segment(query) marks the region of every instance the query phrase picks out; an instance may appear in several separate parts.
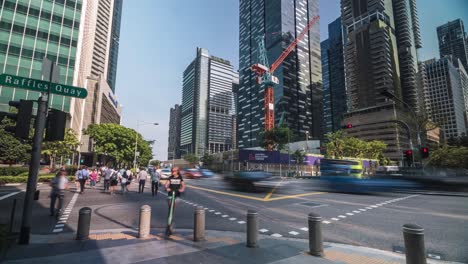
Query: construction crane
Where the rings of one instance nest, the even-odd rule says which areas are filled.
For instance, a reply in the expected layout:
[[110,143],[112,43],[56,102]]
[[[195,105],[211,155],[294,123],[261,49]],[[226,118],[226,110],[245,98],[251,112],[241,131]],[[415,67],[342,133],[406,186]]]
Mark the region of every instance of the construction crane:
[[264,103],[265,119],[265,132],[274,128],[274,92],[273,87],[279,83],[278,78],[273,75],[274,72],[284,60],[291,52],[302,39],[309,31],[312,26],[319,20],[320,16],[315,16],[307,25],[304,29],[294,41],[288,46],[274,63],[270,67],[268,62],[267,53],[265,45],[264,38],[260,38],[258,41],[259,49],[259,63],[255,64],[251,66],[251,70],[255,72],[257,76],[257,83],[265,85]]

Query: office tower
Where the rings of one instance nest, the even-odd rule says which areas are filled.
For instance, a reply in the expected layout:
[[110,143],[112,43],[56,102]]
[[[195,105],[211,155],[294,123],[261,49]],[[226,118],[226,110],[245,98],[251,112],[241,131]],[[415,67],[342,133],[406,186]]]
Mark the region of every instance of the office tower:
[[121,20],[123,0],[115,0],[113,9],[112,13],[113,13],[110,45],[109,60],[109,65],[107,75],[107,79],[108,83],[111,89],[115,94],[115,90],[117,71],[118,53],[119,49],[120,31]]
[[322,72],[323,88],[323,101],[324,123],[324,133],[340,130],[342,122],[343,114],[347,112],[347,102],[344,67],[343,42],[343,37],[341,19],[340,17],[328,25],[329,38],[321,43]]
[[207,153],[215,153],[232,149],[232,132],[233,94],[232,90],[234,80],[238,77],[229,61],[210,55],[207,49],[197,48],[196,58],[190,64],[183,73],[183,86],[181,118],[181,137],[180,142],[182,151],[193,153],[200,157]]
[[[389,158],[395,161],[401,160],[401,152],[410,146],[410,136],[406,131],[405,126],[395,120],[405,119],[411,111],[418,112],[424,103],[421,99],[422,89],[418,79],[417,49],[421,47],[418,20],[415,0],[365,0],[361,1],[341,0],[342,20],[345,38],[344,42],[345,76],[348,101],[348,110],[342,123],[353,123],[353,128],[348,130],[348,134],[368,140],[383,140],[388,146],[386,154]],[[381,93],[387,91],[395,95],[395,99],[391,100]],[[409,122],[410,131],[413,131],[413,123]],[[413,139],[417,135],[411,135]]]
[[[458,137],[467,132],[466,127],[466,101],[463,93],[468,91],[466,79],[468,79],[466,72],[463,68],[461,61],[453,56],[447,56],[438,60],[434,59],[424,62],[427,79],[427,85],[424,94],[426,110],[433,121],[441,127],[445,139],[452,137]],[[454,64],[459,64],[461,69],[457,69]]]
[[169,132],[168,149],[168,160],[175,159],[180,159],[181,157],[180,145],[181,121],[181,108],[179,104],[175,104],[175,106],[174,107],[170,109]]
[[465,31],[463,21],[460,19],[456,19],[438,27],[437,28],[437,32],[439,44],[439,52],[441,58],[448,55],[452,55],[456,58],[460,59],[465,69],[468,69],[468,41],[466,40],[468,37]]
[[[238,130],[239,148],[256,147],[260,145],[258,134],[264,130],[264,86],[257,83],[255,75],[250,69],[251,65],[259,63],[258,57],[259,53],[258,42],[264,37],[269,63],[273,63],[290,43],[296,38],[306,26],[309,21],[319,14],[318,0],[274,1],[261,0],[257,1],[241,0],[240,5],[239,80],[238,107]],[[297,136],[304,137],[307,131],[313,137],[319,138],[323,136],[322,123],[322,106],[321,69],[319,25],[315,24],[290,54],[276,70],[273,74],[279,79],[279,84],[274,87],[275,105],[275,124],[278,124],[280,118],[284,114],[284,122]]]
[[121,13],[121,1],[113,0],[104,0],[92,1],[88,0],[83,2],[82,28],[80,31],[80,39],[78,46],[79,59],[77,62],[77,86],[84,87],[88,90],[88,97],[84,100],[74,100],[74,107],[72,113],[71,127],[77,132],[81,141],[80,154],[85,163],[92,166],[96,158],[93,154],[93,142],[87,135],[83,135],[82,131],[92,124],[109,123],[120,123],[121,115],[121,108],[115,95],[114,88],[109,85],[108,74],[115,65],[114,56],[117,51],[115,45],[113,51],[111,48],[114,42],[113,37],[114,32],[118,31],[118,26],[120,26],[120,22],[113,19],[120,20],[120,15],[114,13]]
[[238,126],[237,115],[239,107],[238,106],[238,101],[239,81],[239,75],[237,71],[235,77],[234,75],[232,91],[233,93],[233,97],[232,126],[232,148],[234,149],[238,149]]
[[[60,66],[60,75],[59,82],[68,85],[76,85],[76,67],[79,55],[77,48],[79,40],[79,31],[82,24],[82,0],[66,1],[34,1],[6,0],[0,2],[0,72],[35,79],[42,79],[41,67],[43,58],[47,57]],[[9,111],[8,101],[13,100],[25,99],[32,100],[37,100],[40,93],[27,90],[0,86],[0,111]],[[67,112],[71,110],[71,98],[52,94],[50,102],[51,107]]]

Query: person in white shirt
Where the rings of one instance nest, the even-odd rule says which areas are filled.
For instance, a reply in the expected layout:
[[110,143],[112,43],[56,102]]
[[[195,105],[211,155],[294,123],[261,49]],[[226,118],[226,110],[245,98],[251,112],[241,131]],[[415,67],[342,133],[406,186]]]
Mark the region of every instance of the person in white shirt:
[[143,168],[141,168],[138,174],[139,188],[139,193],[143,193],[145,185],[146,180],[148,177],[148,175],[145,169]]

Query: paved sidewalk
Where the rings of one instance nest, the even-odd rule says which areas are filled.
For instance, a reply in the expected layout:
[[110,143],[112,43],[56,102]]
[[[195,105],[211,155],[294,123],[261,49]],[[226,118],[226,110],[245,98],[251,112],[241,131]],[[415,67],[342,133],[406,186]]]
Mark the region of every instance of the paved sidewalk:
[[[241,233],[218,231],[205,231],[206,241],[194,243],[192,230],[177,230],[176,234],[166,240],[161,229],[152,229],[149,237],[145,239],[137,239],[137,230],[129,229],[115,229],[113,230],[96,230],[91,232],[90,239],[85,241],[75,241],[73,233],[63,233],[56,235],[33,235],[30,246],[13,245],[7,253],[3,263],[108,263],[206,263],[241,263],[245,264],[280,263],[315,263],[319,264],[338,263],[354,263],[358,264],[375,263],[383,264],[398,263],[405,263],[404,256],[396,253],[367,248],[331,243],[324,243],[325,256],[321,258],[311,256],[307,253],[308,242],[300,239],[274,238],[267,236],[259,236],[259,248],[246,248],[245,243],[245,234]],[[440,261],[428,260],[428,263],[450,263]]]

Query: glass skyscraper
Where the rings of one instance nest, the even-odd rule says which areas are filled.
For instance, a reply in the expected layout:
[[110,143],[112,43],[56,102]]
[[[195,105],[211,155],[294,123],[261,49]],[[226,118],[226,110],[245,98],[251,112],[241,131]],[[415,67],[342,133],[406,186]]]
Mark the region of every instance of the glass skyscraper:
[[468,35],[466,35],[463,22],[461,19],[456,19],[438,27],[437,26],[437,31],[439,47],[440,57],[442,58],[445,56],[452,55],[456,58],[460,59],[465,69],[468,69],[468,40],[467,42]]
[[[239,83],[238,100],[238,139],[239,148],[254,147],[259,146],[259,133],[264,130],[264,87],[257,84],[255,75],[250,69],[251,65],[258,63],[258,41],[264,37],[269,63],[273,63],[290,43],[297,37],[306,26],[308,22],[318,15],[318,0],[290,0],[278,1],[256,0],[240,0],[240,7]],[[321,63],[319,25],[315,24],[290,54],[277,69],[274,74],[279,79],[279,84],[274,87],[275,101],[275,124],[284,114],[284,123],[298,136],[304,137],[307,131],[312,137],[322,137],[322,110]]]
[[[45,0],[41,1],[33,0],[1,0],[0,5],[0,72],[36,79],[42,79],[42,58],[47,57],[60,66],[60,83],[69,85],[73,85],[79,31],[82,5],[82,0]],[[36,100],[40,93],[31,91],[0,86],[0,111],[9,111],[8,101],[21,99]],[[50,103],[53,108],[69,112],[71,98],[52,94]]]
[[123,0],[114,0],[113,14],[110,45],[109,63],[107,76],[107,80],[113,92],[115,93],[115,89],[117,72],[118,52],[119,48],[120,30],[121,21],[122,9]]

